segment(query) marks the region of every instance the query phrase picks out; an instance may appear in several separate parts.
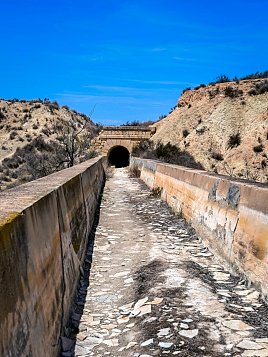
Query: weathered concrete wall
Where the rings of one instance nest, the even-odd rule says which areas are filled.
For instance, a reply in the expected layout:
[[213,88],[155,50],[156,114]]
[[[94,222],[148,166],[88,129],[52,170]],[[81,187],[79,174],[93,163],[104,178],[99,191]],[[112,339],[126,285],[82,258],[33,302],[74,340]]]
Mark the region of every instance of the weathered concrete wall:
[[242,273],[262,291],[264,296],[268,299],[268,188],[261,185],[232,180],[227,177],[210,174],[203,171],[195,170],[173,165],[165,164],[150,160],[144,160],[136,158],[131,158],[131,165],[137,165],[141,171],[141,177],[150,188],[157,187],[162,188],[162,197],[175,211],[180,212],[192,225],[200,235],[208,241],[210,245],[230,266],[233,270]]
[[4,192],[0,194],[0,285],[0,356],[39,356],[48,357],[57,356],[59,348],[61,330],[67,321],[69,310],[79,277],[79,271],[84,255],[88,234],[91,229],[100,191],[104,180],[103,158],[96,158],[81,164]]

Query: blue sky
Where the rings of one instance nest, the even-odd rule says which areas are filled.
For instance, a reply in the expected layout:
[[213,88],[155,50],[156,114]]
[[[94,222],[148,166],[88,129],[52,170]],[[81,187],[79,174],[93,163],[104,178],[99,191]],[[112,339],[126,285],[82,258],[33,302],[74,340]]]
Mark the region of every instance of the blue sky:
[[88,115],[95,107],[92,117],[93,121],[111,125],[117,125],[127,121],[140,120],[156,120],[161,114],[167,114],[176,103],[182,89],[211,81],[221,74],[242,76],[253,72],[267,70],[268,46],[268,29],[267,24],[268,0],[227,0],[223,1],[197,0],[180,1],[176,0],[47,0],[42,2],[35,0],[1,0],[0,43],[1,48],[0,65],[0,97],[25,99],[50,98]]

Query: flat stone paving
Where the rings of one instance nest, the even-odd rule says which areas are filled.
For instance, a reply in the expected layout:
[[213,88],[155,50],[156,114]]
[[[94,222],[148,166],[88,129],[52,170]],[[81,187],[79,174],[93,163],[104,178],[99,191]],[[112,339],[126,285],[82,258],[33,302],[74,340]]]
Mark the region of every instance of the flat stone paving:
[[[107,181],[102,200],[99,223],[96,232],[89,286],[87,291],[82,281],[79,296],[84,297],[85,305],[78,301],[82,315],[76,311],[73,316],[74,322],[80,319],[79,332],[76,337],[75,356],[129,356],[138,357],[161,356],[268,356],[268,328],[267,307],[260,298],[259,293],[237,277],[232,276],[229,272],[205,246],[192,228],[180,217],[172,213],[165,203],[154,197],[148,188],[136,178],[129,177],[127,169],[116,169],[112,178]],[[61,356],[72,355],[66,350]]]

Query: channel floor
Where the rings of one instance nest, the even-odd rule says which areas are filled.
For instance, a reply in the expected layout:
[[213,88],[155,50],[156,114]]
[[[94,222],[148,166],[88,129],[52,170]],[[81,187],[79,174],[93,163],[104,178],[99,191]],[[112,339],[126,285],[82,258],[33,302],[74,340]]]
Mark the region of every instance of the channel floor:
[[[99,222],[96,230],[89,285],[86,290],[81,286],[84,303],[82,314],[75,314],[74,318],[79,319],[79,331],[76,337],[75,356],[149,357],[154,356],[204,356],[208,357],[231,356],[268,356],[268,314],[267,307],[260,297],[259,292],[238,277],[233,276],[223,264],[217,259],[191,227],[185,223],[183,218],[175,214],[138,179],[130,176],[127,169],[114,169],[113,174],[106,183],[101,204]],[[67,350],[64,355],[69,356]]]

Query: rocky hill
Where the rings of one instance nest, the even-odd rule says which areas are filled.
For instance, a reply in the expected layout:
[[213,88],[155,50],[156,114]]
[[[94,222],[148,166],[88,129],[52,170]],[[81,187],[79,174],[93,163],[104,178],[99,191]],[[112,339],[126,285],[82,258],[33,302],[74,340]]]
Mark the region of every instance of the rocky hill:
[[268,177],[268,79],[250,79],[224,83],[217,83],[207,86],[203,85],[191,90],[186,90],[180,98],[177,105],[169,115],[155,124],[157,129],[156,133],[151,139],[156,142],[169,143],[177,146],[181,150],[188,153],[206,170],[222,174],[263,182],[267,182]]
[[4,189],[45,175],[58,170],[72,165],[93,155],[90,149],[90,141],[98,133],[98,127],[86,116],[70,109],[66,106],[61,107],[55,102],[44,100],[20,101],[15,99],[13,100],[0,100],[0,189]]

